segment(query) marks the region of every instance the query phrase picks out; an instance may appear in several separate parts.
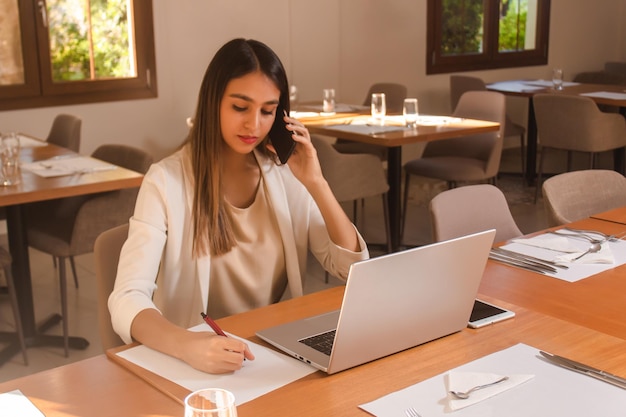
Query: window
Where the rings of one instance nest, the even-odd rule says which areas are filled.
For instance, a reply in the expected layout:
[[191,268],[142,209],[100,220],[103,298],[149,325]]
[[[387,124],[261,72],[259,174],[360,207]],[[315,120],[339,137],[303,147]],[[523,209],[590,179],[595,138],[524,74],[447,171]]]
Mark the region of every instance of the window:
[[0,110],[50,106],[156,97],[157,93],[152,10],[152,0],[0,0]]
[[547,64],[548,50],[550,0],[428,0],[427,49],[427,74],[443,73]]

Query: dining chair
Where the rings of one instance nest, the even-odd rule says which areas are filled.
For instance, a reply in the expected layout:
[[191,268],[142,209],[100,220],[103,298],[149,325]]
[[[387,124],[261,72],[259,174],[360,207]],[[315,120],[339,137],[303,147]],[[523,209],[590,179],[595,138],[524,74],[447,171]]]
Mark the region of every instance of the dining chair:
[[55,117],[52,125],[46,140],[50,143],[69,149],[75,152],[79,152],[81,143],[81,130],[82,120],[76,116],[68,114],[60,114]]
[[[66,277],[65,260],[72,257],[93,252],[95,239],[104,231],[127,222],[132,214],[139,187],[134,188],[45,201],[27,206],[25,212],[25,225],[29,247],[54,256],[58,259],[58,271],[61,290],[61,298],[65,355],[68,356],[68,326]],[[141,173],[145,173],[154,160],[146,151],[126,145],[108,144],[99,147],[92,153],[92,157]]]
[[556,175],[545,180],[542,187],[544,205],[548,223],[550,227],[566,224],[586,218],[594,214],[600,213],[615,208],[626,206],[626,178],[621,174],[615,171],[609,170],[592,169],[567,172]]
[[386,237],[386,250],[391,253],[391,242],[387,194],[389,187],[383,166],[378,158],[371,154],[344,154],[337,151],[329,141],[317,135],[311,135],[312,142],[317,152],[322,172],[337,200],[341,203],[352,202],[353,210],[353,222],[357,224],[357,201],[370,197],[381,196],[383,207],[383,218]]
[[105,350],[125,344],[113,329],[111,321],[111,316],[108,307],[108,299],[114,287],[120,254],[123,245],[127,238],[129,226],[127,223],[102,232],[96,239],[94,245],[94,258],[97,294],[98,326],[103,350]]
[[516,223],[512,215],[504,194],[500,189],[490,184],[475,184],[443,191],[435,196],[429,204],[429,210],[433,241],[437,242],[491,229],[497,230],[494,242],[502,242],[523,235]]
[[542,93],[533,97],[538,136],[541,147],[537,177],[537,186],[535,192],[535,202],[537,201],[542,184],[542,179],[545,159],[547,154],[556,150],[567,152],[567,172],[572,170],[572,152],[581,152],[589,155],[588,168],[593,169],[596,163],[596,157],[599,153],[626,147],[626,121],[623,116],[619,114],[602,112],[591,98],[582,96],[576,96]]
[[[455,109],[462,94],[468,91],[487,91],[487,87],[483,79],[478,77],[462,75],[451,75],[449,80],[450,86],[450,98],[452,109]],[[507,113],[505,120],[504,137],[519,137],[520,141],[521,171],[523,178],[525,175],[525,140],[526,130],[523,126],[512,121],[512,120]]]
[[486,91],[469,91],[462,95],[452,116],[497,122],[501,125],[498,131],[450,139],[428,142],[421,158],[414,159],[405,163],[403,167],[405,174],[401,230],[404,230],[410,186],[411,176],[417,176],[446,181],[448,188],[454,188],[460,183],[490,182],[496,184],[502,152],[505,114],[505,97],[501,93]]
[[[368,107],[371,105],[371,97],[372,93],[385,93],[386,109],[386,114],[402,114],[404,100],[407,96],[407,88],[404,84],[384,82],[386,83],[376,83],[371,85],[362,104]],[[356,142],[341,138],[337,138],[333,146],[341,153],[370,153],[377,156],[382,160],[386,159],[387,147],[363,143]]]
[[0,265],[4,274],[6,284],[7,292],[9,296],[12,311],[16,330],[16,334],[22,353],[24,364],[28,366],[28,362],[25,339],[20,313],[19,308],[19,300],[16,293],[14,277],[12,271],[12,258],[8,250],[3,247],[0,247]]

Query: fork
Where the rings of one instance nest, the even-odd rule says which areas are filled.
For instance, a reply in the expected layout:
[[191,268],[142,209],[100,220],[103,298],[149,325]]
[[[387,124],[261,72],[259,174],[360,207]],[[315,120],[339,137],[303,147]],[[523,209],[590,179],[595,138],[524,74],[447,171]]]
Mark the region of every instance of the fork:
[[410,407],[406,409],[405,412],[406,417],[421,417],[421,415],[417,412],[415,408],[411,407]]
[[593,239],[593,235],[599,236],[603,237],[605,241],[613,242],[621,240],[625,235],[626,237],[626,232],[622,232],[617,234],[608,235],[602,232],[593,230],[576,229],[570,228],[563,228],[563,230],[567,230],[578,234],[585,237]]

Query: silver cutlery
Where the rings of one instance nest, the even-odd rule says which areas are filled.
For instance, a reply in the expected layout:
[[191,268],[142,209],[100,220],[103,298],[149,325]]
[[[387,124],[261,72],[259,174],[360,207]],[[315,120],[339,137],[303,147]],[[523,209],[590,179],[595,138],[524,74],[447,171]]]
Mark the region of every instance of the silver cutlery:
[[409,407],[409,408],[405,410],[405,413],[406,417],[421,417],[421,415],[417,412],[415,408],[411,407]]
[[556,236],[570,237],[568,238],[583,240],[588,241],[593,244],[596,243],[602,243],[606,241],[608,241],[609,237],[604,238],[600,239],[584,234],[580,233],[576,234],[572,233],[565,233],[557,231],[550,231],[549,234],[558,235]]
[[579,362],[543,351],[539,353],[549,362],[558,366],[598,379],[623,389],[626,389],[626,379]]
[[540,273],[544,274],[551,273],[556,273],[556,269],[548,265],[533,264],[532,262],[525,261],[495,252],[491,250],[489,257],[491,259],[508,265],[517,267],[531,271]]
[[595,253],[600,251],[602,247],[600,242],[593,242],[589,248],[584,252],[578,256],[572,259],[574,260],[578,260],[585,256],[586,255],[591,253]]
[[469,398],[471,393],[475,391],[495,385],[505,381],[509,379],[509,377],[508,376],[504,376],[498,380],[490,383],[481,385],[475,386],[464,392],[456,391],[449,391],[450,395],[451,394],[458,399],[467,399]]
[[571,232],[589,236],[593,236],[594,235],[603,237],[607,241],[613,242],[614,241],[619,241],[622,237],[626,236],[626,232],[624,232],[617,234],[608,235],[602,232],[593,230],[578,229],[568,228],[567,227],[562,229],[563,230],[571,231]]
[[569,267],[565,265],[552,261],[543,259],[513,251],[505,249],[500,247],[496,247],[491,250],[500,254],[514,258],[518,258],[518,259],[531,261],[540,264],[548,266],[555,268],[568,269]]

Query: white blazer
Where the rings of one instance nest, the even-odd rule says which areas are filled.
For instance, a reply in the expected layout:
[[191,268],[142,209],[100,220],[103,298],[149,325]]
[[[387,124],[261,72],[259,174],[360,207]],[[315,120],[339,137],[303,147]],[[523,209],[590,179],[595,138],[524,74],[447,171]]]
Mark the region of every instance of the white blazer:
[[[158,309],[168,320],[186,329],[201,322],[200,312],[206,312],[209,290],[211,256],[192,259],[193,228],[192,223],[193,179],[188,145],[174,154],[153,165],[146,174],[139,192],[133,217],[129,221],[129,236],[122,249],[115,286],[108,303],[114,329],[127,344],[132,341],[130,332],[132,321],[139,312],[148,308]],[[369,257],[366,244],[359,233],[360,252],[353,252],[337,246],[330,240],[320,211],[305,187],[295,178],[287,166],[278,166],[260,153],[255,153],[268,191],[268,196],[274,209],[285,252],[289,292],[293,297],[302,295],[303,281],[306,275],[308,249],[331,274],[346,279],[350,264]]]

